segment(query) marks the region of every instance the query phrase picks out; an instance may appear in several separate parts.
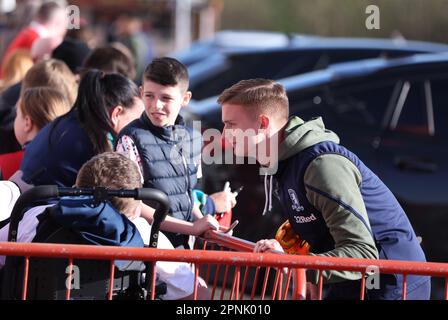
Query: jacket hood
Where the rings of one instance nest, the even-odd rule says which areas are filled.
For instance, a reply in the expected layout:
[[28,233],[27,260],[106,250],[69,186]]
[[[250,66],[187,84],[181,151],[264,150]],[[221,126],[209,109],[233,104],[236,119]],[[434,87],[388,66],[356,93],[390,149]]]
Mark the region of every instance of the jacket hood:
[[[143,247],[144,243],[142,237],[134,224],[126,217],[115,209],[109,201],[104,201],[97,204],[92,197],[86,196],[80,197],[64,197],[49,211],[51,216],[64,227],[70,229],[89,243],[95,245],[117,246],[128,247]],[[115,265],[121,270],[126,270],[134,268],[138,270],[142,267],[140,263],[130,261],[116,260]]]
[[128,218],[121,214],[113,207],[109,201],[100,202],[99,204],[95,203],[93,197],[67,197],[61,198],[59,202],[52,211],[53,218],[63,226],[69,228],[80,235],[84,239],[93,244],[97,245],[122,246],[143,247],[143,241],[136,227]]
[[280,143],[279,150],[279,161],[285,160],[291,157],[305,149],[311,146],[324,141],[330,141],[339,144],[340,139],[335,133],[325,128],[322,118],[318,117],[306,122],[297,116],[293,116],[289,120],[284,130],[284,140]]

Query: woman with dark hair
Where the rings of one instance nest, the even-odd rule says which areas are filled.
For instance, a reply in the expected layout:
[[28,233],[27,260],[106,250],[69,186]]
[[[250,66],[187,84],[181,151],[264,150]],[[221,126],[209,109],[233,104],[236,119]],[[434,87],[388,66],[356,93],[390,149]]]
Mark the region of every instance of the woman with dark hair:
[[138,87],[130,80],[119,74],[109,74],[96,70],[91,70],[85,74],[80,83],[77,99],[71,111],[65,115],[58,118],[43,128],[27,147],[21,166],[23,173],[23,180],[33,185],[54,184],[61,186],[72,186],[75,182],[77,173],[81,166],[96,154],[113,150],[115,139],[120,130],[133,120],[139,117],[144,110],[144,106],[140,98]]

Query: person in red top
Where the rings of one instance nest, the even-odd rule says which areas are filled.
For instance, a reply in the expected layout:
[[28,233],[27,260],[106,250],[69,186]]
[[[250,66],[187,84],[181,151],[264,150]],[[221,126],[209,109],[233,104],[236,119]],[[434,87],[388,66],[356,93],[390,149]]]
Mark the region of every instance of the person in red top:
[[62,6],[55,2],[45,2],[39,9],[34,20],[30,24],[30,25],[22,30],[12,41],[6,51],[2,61],[2,67],[9,55],[18,49],[27,50],[31,50],[33,43],[40,38],[61,38],[61,41],[66,34],[68,19],[65,10]]

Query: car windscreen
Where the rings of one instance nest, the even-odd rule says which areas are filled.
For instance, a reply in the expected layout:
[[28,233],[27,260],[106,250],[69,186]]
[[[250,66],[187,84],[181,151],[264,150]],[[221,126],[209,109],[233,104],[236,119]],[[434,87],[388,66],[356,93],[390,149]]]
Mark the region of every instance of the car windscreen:
[[394,57],[412,54],[412,51],[407,51],[395,50],[389,51],[374,49],[347,49],[339,48],[333,49],[307,50],[303,49],[267,51],[259,51],[251,53],[237,54],[231,54],[226,57],[225,62],[225,67],[217,67],[210,64],[201,70],[201,73],[191,77],[191,83],[190,90],[193,92],[195,99],[200,100],[213,96],[218,95],[224,90],[241,80],[247,79],[260,78],[272,79],[276,80],[305,73],[310,71],[323,69],[332,64],[349,61],[373,58],[383,56]]

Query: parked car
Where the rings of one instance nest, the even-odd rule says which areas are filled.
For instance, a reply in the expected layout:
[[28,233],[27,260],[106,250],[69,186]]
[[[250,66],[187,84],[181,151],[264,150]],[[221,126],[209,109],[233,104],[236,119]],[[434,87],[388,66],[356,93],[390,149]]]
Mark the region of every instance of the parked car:
[[[394,193],[406,211],[429,261],[448,262],[448,234],[445,229],[448,223],[448,142],[448,53],[442,54],[424,54],[394,59],[378,58],[333,65],[324,70],[316,71],[280,80],[287,90],[290,101],[290,113],[306,120],[321,115],[327,127],[339,134],[342,144],[357,154],[385,183]],[[256,165],[212,165],[204,167],[204,184],[206,189],[217,190],[228,179],[234,186],[245,185],[245,191],[241,192],[238,205],[234,210],[234,217],[240,220],[240,225],[233,234],[253,241],[271,236],[283,219],[280,206],[276,206],[272,216],[261,216],[264,202],[264,189]],[[191,105],[190,112],[202,121],[203,128],[222,128],[220,107],[216,104],[216,96]]]
[[[224,49],[218,50],[214,47],[209,47],[198,44],[194,46],[188,55],[179,56],[180,61],[187,64],[190,76],[190,89],[193,93],[193,99],[200,100],[219,94],[226,88],[243,79],[252,78],[261,78],[280,79],[312,71],[326,68],[331,64],[350,61],[380,57],[397,57],[420,53],[448,52],[448,46],[444,44],[386,39],[350,38],[325,38],[293,35],[288,38],[285,34],[243,33],[247,39],[243,42],[241,33],[234,37],[232,32],[225,38],[234,40],[234,42],[228,41],[233,47],[229,45]],[[194,63],[190,63],[192,58],[196,59]]]
[[188,49],[178,52],[171,53],[171,56],[179,60],[186,66],[190,66],[207,58],[214,54],[221,53],[244,51],[250,49],[257,49],[262,50],[272,48],[278,48],[287,47],[293,44],[303,43],[320,37],[316,36],[295,34],[289,34],[277,32],[254,31],[248,30],[225,30],[217,32],[213,38],[194,42]]

